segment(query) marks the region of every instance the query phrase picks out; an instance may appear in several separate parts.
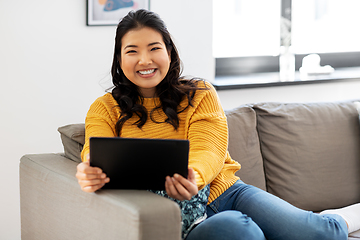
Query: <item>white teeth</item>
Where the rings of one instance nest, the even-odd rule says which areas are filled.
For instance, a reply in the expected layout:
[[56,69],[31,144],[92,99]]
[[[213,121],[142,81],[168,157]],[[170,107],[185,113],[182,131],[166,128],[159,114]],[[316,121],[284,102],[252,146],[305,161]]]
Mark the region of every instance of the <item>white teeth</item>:
[[156,69],[150,69],[152,70],[140,71],[138,72],[143,75],[144,75],[153,73],[155,70]]

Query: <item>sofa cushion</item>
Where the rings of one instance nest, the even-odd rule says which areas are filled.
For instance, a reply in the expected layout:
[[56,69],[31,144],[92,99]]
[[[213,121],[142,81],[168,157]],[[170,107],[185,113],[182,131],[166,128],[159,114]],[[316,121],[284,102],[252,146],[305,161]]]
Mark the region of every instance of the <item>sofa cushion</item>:
[[65,156],[76,162],[81,162],[81,153],[83,146],[85,142],[85,124],[72,124],[64,126],[58,128],[58,130],[61,135],[61,139],[63,144]]
[[360,201],[360,134],[358,113],[353,102],[344,102],[340,103],[314,103],[302,104],[292,103],[288,104],[276,103],[267,103],[257,104],[253,106],[257,114],[258,130],[264,162],[267,190],[272,193],[302,209],[316,211],[320,211],[324,209],[341,207],[355,203]]
[[229,152],[232,158],[240,163],[242,167],[236,174],[243,181],[248,184],[250,184],[265,190],[265,180],[262,159],[256,126],[256,112],[249,106],[242,106],[240,107],[226,112],[229,131]]

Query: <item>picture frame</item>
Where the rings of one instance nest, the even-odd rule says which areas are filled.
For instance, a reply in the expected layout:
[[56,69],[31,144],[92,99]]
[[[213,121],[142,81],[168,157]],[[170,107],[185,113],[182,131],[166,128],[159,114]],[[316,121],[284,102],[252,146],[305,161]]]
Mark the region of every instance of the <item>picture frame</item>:
[[87,26],[106,26],[117,25],[122,18],[129,12],[132,10],[145,9],[150,10],[150,0],[87,0]]

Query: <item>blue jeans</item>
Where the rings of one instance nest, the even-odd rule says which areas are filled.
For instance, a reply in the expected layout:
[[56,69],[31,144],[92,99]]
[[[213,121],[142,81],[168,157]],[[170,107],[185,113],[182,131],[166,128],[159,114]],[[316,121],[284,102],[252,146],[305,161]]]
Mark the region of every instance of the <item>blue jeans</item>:
[[299,209],[275,196],[253,186],[246,184],[239,180],[219,197],[207,206],[207,212],[208,218],[191,231],[187,237],[186,240],[253,240],[310,240],[347,240],[348,231],[346,223],[339,215],[321,215],[311,212]]

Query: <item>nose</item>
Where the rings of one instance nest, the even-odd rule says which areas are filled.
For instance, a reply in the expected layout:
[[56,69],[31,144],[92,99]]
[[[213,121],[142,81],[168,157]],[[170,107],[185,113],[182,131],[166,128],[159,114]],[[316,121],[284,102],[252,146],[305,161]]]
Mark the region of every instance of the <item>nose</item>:
[[142,53],[140,56],[138,64],[140,65],[147,66],[145,65],[150,65],[152,62],[150,55],[147,53]]

